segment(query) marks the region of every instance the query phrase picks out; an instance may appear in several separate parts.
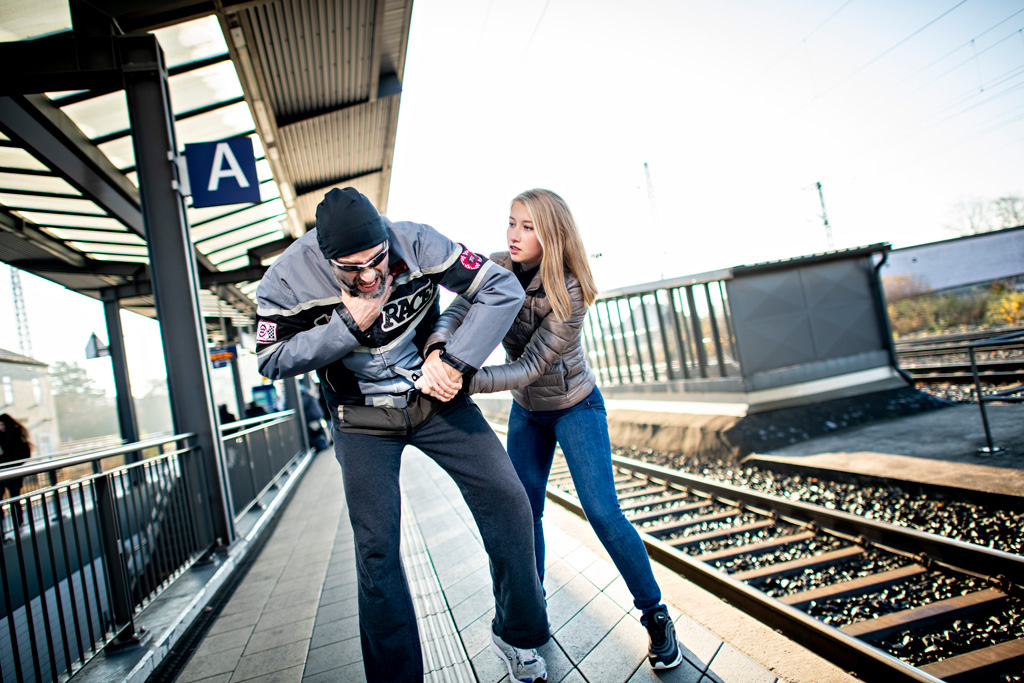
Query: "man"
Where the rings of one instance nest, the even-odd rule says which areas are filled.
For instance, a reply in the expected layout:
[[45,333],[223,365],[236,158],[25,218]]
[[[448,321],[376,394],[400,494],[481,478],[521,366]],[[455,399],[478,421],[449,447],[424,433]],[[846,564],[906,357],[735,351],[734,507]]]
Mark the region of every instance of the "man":
[[[360,634],[367,681],[418,681],[424,676],[416,620],[399,553],[400,523],[399,467],[404,446],[417,446],[454,477],[474,517],[489,556],[496,603],[491,647],[502,657],[513,681],[546,681],[545,661],[533,650],[549,640],[545,608],[533,557],[532,518],[527,497],[501,444],[469,397],[460,391],[463,373],[475,371],[499,342],[525,297],[513,275],[424,225],[383,219],[366,197],[351,188],[330,190],[317,208],[316,227],[291,245],[270,267],[258,287],[258,364],[263,376],[275,379],[316,370],[330,408],[336,456],[342,467],[344,488],[356,545]],[[444,346],[421,358],[420,352],[439,315],[438,286],[454,291],[472,303],[466,321]],[[428,397],[412,388],[421,375],[438,398]]]

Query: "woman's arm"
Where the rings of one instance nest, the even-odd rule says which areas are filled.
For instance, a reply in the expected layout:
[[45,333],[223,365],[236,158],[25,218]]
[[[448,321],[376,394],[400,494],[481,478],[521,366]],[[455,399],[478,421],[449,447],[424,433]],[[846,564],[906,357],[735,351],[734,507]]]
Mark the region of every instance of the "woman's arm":
[[573,342],[578,342],[587,310],[579,284],[573,279],[567,283],[572,306],[571,316],[565,321],[560,323],[553,313],[549,313],[534,331],[521,356],[513,362],[501,365],[484,366],[471,378],[468,393],[488,393],[520,388],[530,385],[544,375],[554,363],[558,361]]

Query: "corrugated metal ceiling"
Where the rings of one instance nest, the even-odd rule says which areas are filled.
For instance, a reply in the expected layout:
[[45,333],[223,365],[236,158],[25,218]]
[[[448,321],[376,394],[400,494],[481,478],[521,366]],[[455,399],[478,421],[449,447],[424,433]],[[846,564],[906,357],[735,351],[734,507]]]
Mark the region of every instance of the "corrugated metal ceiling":
[[[212,283],[203,295],[203,313],[211,318],[230,317],[242,326],[251,319],[258,271],[248,267],[269,261],[293,238],[314,226],[316,205],[329,188],[351,184],[371,198],[382,212],[386,211],[412,0],[278,0],[258,2],[190,0],[91,0],[87,9],[107,15],[126,33],[155,31],[165,53],[179,144],[250,135],[257,153],[261,200],[259,204],[197,209],[186,204],[201,273]],[[148,254],[139,215],[133,148],[124,90],[98,88],[32,95],[6,78],[0,82],[0,260],[91,296],[100,297],[101,288],[116,286],[123,307],[151,316],[155,314],[147,283]],[[0,13],[0,35],[43,41],[55,39],[17,33],[27,25],[66,28],[27,20],[24,13]],[[244,271],[246,277],[226,284],[225,271]]]

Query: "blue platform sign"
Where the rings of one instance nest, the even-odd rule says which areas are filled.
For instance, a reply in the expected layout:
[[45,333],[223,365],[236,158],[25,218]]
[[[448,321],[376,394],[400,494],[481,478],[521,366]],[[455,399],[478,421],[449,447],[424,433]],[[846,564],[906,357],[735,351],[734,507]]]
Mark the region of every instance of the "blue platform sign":
[[213,142],[185,144],[185,153],[194,208],[244,203],[259,203],[260,197],[252,140],[248,137],[237,137]]

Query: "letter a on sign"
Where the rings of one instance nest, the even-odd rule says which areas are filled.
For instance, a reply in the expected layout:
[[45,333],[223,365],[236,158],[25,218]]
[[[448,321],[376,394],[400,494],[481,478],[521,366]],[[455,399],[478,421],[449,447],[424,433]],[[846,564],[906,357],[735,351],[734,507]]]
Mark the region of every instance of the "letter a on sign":
[[251,139],[246,136],[213,142],[186,144],[185,151],[194,208],[243,203],[256,203],[260,201],[259,188]]

